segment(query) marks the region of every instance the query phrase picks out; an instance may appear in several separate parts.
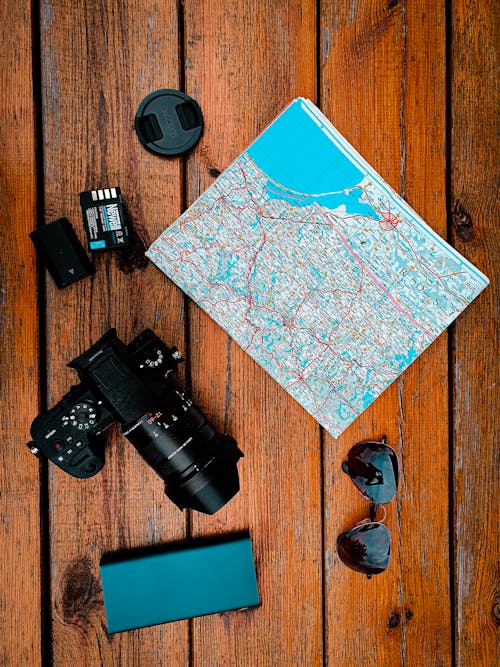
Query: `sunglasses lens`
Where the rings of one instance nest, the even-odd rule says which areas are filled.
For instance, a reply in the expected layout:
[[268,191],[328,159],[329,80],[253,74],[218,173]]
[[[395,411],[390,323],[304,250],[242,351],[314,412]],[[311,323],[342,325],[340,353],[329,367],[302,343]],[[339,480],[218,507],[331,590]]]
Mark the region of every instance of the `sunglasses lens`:
[[346,533],[341,534],[337,541],[337,551],[341,560],[352,570],[368,575],[374,575],[383,572],[387,567],[390,558],[391,542],[389,531],[382,523],[369,523],[358,526]]
[[366,498],[378,504],[385,504],[391,501],[396,492],[398,481],[398,463],[396,455],[392,448],[382,443],[372,442],[366,442],[355,445],[349,452],[342,468],[352,479],[355,485]]

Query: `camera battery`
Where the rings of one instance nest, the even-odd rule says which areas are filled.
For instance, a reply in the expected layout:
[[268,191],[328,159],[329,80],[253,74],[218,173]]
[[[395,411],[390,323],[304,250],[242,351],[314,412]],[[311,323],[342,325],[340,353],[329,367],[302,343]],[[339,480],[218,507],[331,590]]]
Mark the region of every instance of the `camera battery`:
[[62,218],[42,226],[29,234],[36,248],[40,259],[48,270],[58,288],[65,287],[93,273],[94,269],[83,247],[67,219]]
[[125,221],[121,192],[119,187],[91,190],[80,193],[80,200],[83,216],[83,221],[88,240],[89,249],[93,252],[119,249],[129,244],[129,233]]

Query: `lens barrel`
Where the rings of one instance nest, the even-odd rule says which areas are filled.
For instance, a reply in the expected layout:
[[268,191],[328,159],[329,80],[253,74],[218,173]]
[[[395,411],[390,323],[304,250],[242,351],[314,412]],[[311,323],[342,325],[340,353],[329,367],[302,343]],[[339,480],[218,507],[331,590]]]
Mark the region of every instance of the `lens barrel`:
[[212,515],[234,496],[239,490],[237,462],[243,455],[232,437],[225,435],[219,435],[192,401],[179,391],[169,386],[160,402],[135,422],[124,427],[123,432],[141,456],[165,482],[165,493],[180,509],[189,508]]

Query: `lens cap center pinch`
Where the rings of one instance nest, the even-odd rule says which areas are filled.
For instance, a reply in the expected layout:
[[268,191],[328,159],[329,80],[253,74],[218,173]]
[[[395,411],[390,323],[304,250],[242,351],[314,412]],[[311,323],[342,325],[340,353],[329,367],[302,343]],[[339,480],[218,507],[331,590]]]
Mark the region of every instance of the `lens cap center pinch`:
[[135,117],[135,130],[138,137],[143,146],[153,153],[165,156],[175,156],[183,154],[194,146],[201,136],[203,129],[203,118],[201,110],[197,102],[181,91],[170,89],[161,89],[151,93],[140,104]]

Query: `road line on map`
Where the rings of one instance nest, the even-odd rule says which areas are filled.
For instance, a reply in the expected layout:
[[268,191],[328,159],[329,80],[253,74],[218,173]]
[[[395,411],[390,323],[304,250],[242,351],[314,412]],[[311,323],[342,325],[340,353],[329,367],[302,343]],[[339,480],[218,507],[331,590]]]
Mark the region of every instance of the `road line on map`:
[[396,308],[400,312],[416,326],[421,331],[426,334],[429,338],[433,339],[434,337],[431,332],[424,327],[417,321],[404,309],[377,278],[375,274],[365,265],[361,259],[349,245],[346,238],[344,236],[337,228],[326,213],[321,213],[331,224],[331,225],[343,243],[349,253],[355,259],[371,278],[374,283],[386,296]]

